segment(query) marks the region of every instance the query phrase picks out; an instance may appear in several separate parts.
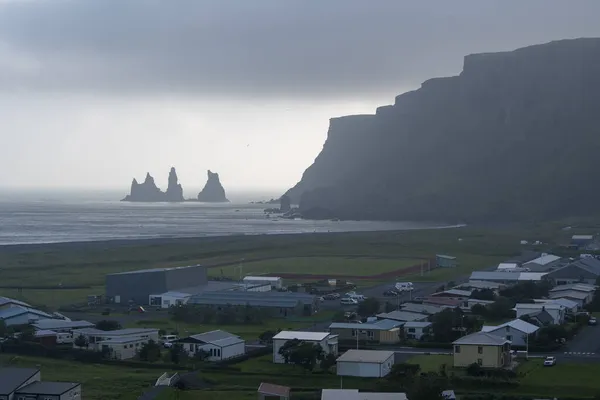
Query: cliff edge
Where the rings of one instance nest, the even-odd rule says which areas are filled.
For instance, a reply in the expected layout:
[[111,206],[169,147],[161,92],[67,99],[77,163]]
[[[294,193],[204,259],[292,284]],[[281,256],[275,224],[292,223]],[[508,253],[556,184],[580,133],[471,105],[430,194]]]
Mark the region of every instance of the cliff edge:
[[397,96],[393,105],[379,107],[375,114],[343,117],[331,119],[327,139],[321,152],[296,185],[286,193],[294,203],[299,201],[301,211],[306,217],[389,220],[421,220],[451,222],[477,222],[538,220],[596,213],[600,195],[595,173],[600,167],[600,114],[597,109],[600,101],[600,38],[554,41],[507,52],[466,55],[462,74],[455,76],[428,80],[417,90]]

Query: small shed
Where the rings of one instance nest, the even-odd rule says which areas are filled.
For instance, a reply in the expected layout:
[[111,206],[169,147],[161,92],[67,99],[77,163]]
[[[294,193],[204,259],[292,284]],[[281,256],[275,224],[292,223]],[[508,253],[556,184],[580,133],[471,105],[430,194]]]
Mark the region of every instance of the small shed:
[[337,359],[337,376],[375,377],[378,378],[385,377],[390,372],[395,360],[395,355],[394,351],[372,350],[349,350]]
[[290,388],[288,387],[264,382],[259,385],[258,391],[258,396],[259,400],[263,400],[267,399],[278,398],[284,400],[288,400],[290,397]]
[[447,255],[442,255],[438,254],[437,256],[436,254],[436,265],[438,268],[442,268],[455,267],[458,265],[456,257]]

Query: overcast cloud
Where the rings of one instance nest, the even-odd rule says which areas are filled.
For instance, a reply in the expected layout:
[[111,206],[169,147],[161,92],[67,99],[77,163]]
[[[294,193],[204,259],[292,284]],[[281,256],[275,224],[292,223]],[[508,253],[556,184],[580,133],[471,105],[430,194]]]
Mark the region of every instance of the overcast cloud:
[[[286,187],[294,184],[317,154],[324,141],[329,117],[357,112],[373,112],[376,106],[392,102],[394,95],[417,87],[428,78],[460,73],[463,55],[476,52],[511,50],[518,47],[565,38],[600,36],[600,0],[515,0],[297,0],[0,0],[0,138],[3,142],[0,164],[0,186],[122,186],[126,189],[134,173],[141,178],[146,170],[154,171],[160,183],[171,164],[202,181],[205,169],[216,169],[233,187]],[[111,159],[110,166],[92,161]],[[40,176],[39,165],[43,163],[45,176]],[[285,152],[286,145],[294,147],[294,152]]]

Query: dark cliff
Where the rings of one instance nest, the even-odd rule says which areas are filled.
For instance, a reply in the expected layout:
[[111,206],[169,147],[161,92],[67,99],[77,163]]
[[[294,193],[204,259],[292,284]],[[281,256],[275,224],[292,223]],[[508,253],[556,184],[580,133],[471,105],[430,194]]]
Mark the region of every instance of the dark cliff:
[[156,185],[153,177],[148,172],[144,181],[145,182],[140,183],[134,178],[131,186],[130,193],[121,201],[138,202],[184,202],[183,190],[180,184],[178,184],[178,180],[175,168],[171,168],[169,175],[169,185],[166,193],[161,191]]
[[354,219],[399,219],[465,222],[553,218],[596,212],[600,191],[594,183],[600,166],[600,39],[578,39],[553,42],[500,53],[478,54],[465,57],[463,72],[458,76],[425,81],[420,89],[397,96],[393,105],[378,108],[375,115],[350,116],[332,119],[323,149],[297,185],[287,192],[293,202],[299,201],[303,214]]
[[203,202],[227,202],[229,201],[226,197],[225,191],[222,185],[221,185],[218,173],[214,173],[209,170],[207,171],[208,179],[204,187],[197,197],[198,201]]

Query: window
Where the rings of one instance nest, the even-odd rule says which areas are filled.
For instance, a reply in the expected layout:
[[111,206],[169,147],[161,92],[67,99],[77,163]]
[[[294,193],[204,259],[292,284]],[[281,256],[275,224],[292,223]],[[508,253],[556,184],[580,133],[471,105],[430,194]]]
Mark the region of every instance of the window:
[[483,362],[482,363],[482,359],[478,359],[477,362],[478,365],[481,366],[482,366]]
[[512,336],[511,335],[507,335],[506,338],[507,340],[512,341]]
[[460,345],[455,345],[454,348],[455,353],[460,353],[461,351]]
[[368,338],[370,339],[374,339],[374,332],[372,331],[368,331],[367,334]]
[[415,333],[415,328],[408,328],[408,332],[411,333]]
[[510,326],[506,326],[505,328],[506,332],[509,332],[510,330]]
[[482,346],[478,346],[478,354],[483,354],[483,348]]
[[357,336],[357,331],[356,329],[352,329],[352,336],[355,337]]

